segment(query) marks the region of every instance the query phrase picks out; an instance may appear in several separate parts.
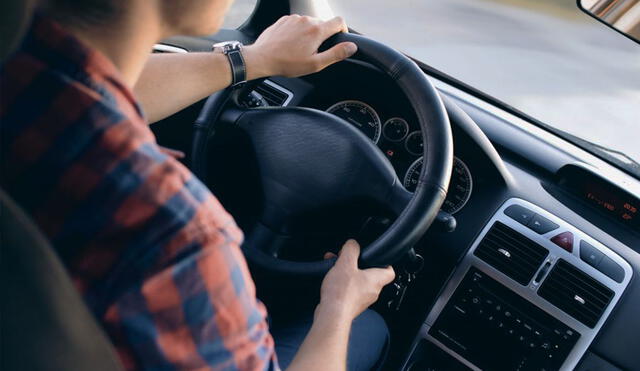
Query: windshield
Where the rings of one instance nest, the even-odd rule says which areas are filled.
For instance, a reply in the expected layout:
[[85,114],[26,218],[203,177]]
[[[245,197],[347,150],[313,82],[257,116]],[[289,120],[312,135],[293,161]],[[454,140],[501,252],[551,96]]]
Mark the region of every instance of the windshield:
[[580,145],[638,175],[640,156],[640,46],[612,30],[580,11],[573,0],[330,0],[334,13],[343,16],[351,28],[401,50],[411,56],[477,89],[506,103],[549,126],[567,133]]

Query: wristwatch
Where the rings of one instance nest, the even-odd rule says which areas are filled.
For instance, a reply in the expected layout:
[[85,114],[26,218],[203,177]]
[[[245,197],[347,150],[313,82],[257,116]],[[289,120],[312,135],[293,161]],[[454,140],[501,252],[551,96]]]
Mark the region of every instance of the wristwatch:
[[231,87],[235,88],[240,86],[247,81],[246,66],[242,53],[243,44],[238,41],[228,41],[226,42],[217,43],[213,45],[213,51],[226,55],[231,66],[232,80]]

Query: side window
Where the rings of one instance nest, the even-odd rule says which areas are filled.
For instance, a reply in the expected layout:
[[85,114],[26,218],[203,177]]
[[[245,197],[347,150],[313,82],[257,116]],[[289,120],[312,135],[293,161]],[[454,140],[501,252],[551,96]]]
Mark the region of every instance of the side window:
[[235,0],[232,6],[226,15],[225,20],[223,26],[224,29],[236,29],[246,21],[253,11],[256,5],[258,0]]

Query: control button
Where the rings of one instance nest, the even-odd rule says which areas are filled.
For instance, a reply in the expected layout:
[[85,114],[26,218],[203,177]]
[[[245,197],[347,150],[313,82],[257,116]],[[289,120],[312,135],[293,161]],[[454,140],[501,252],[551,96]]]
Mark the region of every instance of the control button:
[[604,256],[596,268],[601,272],[609,277],[618,283],[622,283],[625,273],[623,268],[610,258],[606,256]]
[[562,333],[563,332],[558,329],[554,329],[554,333],[559,336],[561,336]]
[[466,315],[467,313],[464,309],[456,305],[454,305],[454,308],[461,313],[461,314]]
[[560,227],[558,225],[543,217],[537,214],[535,214],[529,224],[527,224],[528,227],[539,234],[545,234]]
[[552,238],[551,237],[551,241],[560,247],[569,252],[573,252],[573,246],[574,238],[572,233],[567,231],[559,234]]
[[580,241],[580,255],[581,259],[587,263],[595,268],[597,268],[601,261],[604,256],[604,254],[594,247],[585,241]]
[[519,205],[511,205],[505,209],[504,213],[508,216],[520,223],[526,226],[530,222],[534,215],[535,215],[533,211],[527,209]]

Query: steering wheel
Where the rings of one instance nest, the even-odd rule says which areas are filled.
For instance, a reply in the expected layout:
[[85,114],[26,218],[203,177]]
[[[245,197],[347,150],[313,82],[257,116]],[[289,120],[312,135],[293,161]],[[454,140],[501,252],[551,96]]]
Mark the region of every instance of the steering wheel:
[[207,175],[207,147],[215,128],[221,125],[235,125],[247,135],[255,154],[260,178],[263,186],[264,205],[257,227],[247,235],[243,250],[248,261],[274,273],[301,275],[323,275],[330,269],[336,259],[311,262],[298,262],[279,259],[272,246],[279,235],[286,234],[291,221],[300,215],[332,205],[336,205],[357,199],[367,199],[385,206],[397,215],[395,222],[376,240],[362,249],[359,264],[361,268],[387,266],[400,260],[426,232],[432,223],[445,199],[452,171],[453,145],[450,123],[443,103],[433,85],[415,63],[402,54],[382,44],[359,35],[340,33],[327,40],[321,49],[327,48],[342,42],[355,42],[359,51],[352,57],[376,66],[390,77],[405,94],[416,114],[422,133],[425,160],[417,186],[413,195],[404,188],[389,161],[372,141],[351,124],[335,116],[318,110],[306,108],[264,108],[244,109],[228,103],[229,90],[212,95],[205,104],[196,123],[192,151],[192,171],[205,182]]

